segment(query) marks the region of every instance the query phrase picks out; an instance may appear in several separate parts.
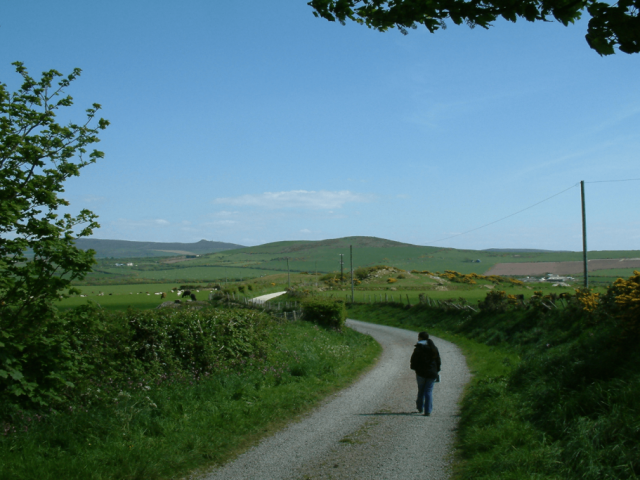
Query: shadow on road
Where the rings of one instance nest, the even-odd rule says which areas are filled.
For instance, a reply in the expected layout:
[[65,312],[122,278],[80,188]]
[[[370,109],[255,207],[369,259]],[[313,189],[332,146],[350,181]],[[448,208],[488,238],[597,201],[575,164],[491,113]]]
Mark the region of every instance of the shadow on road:
[[357,414],[360,416],[403,416],[422,415],[415,411],[410,411],[412,412],[379,412],[375,413]]

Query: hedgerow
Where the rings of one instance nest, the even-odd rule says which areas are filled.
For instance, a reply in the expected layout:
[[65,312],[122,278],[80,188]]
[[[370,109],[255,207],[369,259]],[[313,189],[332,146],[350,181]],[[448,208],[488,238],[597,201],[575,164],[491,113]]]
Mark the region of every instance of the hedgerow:
[[[0,381],[0,411],[5,419],[22,410],[48,412],[85,406],[91,403],[113,401],[114,393],[181,376],[197,378],[219,369],[232,368],[248,357],[260,357],[265,355],[271,316],[255,310],[235,309],[168,309],[145,311],[108,312],[93,306],[86,306],[52,316],[38,328],[28,328],[21,322],[5,317],[0,318],[2,338]],[[97,393],[96,383],[106,385]]]

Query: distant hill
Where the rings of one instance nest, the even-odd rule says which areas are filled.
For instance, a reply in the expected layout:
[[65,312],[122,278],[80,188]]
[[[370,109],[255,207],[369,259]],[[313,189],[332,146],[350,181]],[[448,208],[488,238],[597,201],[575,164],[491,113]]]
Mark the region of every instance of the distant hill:
[[527,249],[505,248],[491,248],[489,249],[481,250],[486,252],[507,253],[548,253],[567,252],[571,252],[567,250],[555,250],[533,249]]
[[349,244],[356,248],[383,248],[406,247],[416,247],[414,245],[376,237],[360,236],[353,236],[334,239],[330,239],[315,241],[285,241],[269,243],[253,247],[248,247],[243,252],[260,253],[288,253],[299,252],[307,250],[313,250],[321,248],[349,248]]
[[88,238],[80,238],[75,241],[76,246],[83,250],[92,249],[96,251],[96,258],[105,258],[109,257],[118,258],[135,258],[161,256],[184,255],[191,255],[220,252],[221,251],[244,248],[243,246],[230,243],[202,240],[195,243],[174,243],[144,242],[117,240],[108,240]]

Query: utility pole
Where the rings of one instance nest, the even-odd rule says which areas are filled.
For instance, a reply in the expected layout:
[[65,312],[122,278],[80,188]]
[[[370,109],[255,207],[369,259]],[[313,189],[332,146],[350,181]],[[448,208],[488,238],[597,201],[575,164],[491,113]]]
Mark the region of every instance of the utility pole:
[[318,287],[318,283],[317,270],[317,260],[315,263],[315,280],[316,288]]
[[340,281],[342,284],[344,280],[343,273],[343,264],[344,266],[343,258],[344,254],[339,254],[340,258],[340,271],[341,275],[340,277]]
[[351,299],[352,305],[354,302],[354,291],[353,270],[353,249],[351,244],[350,246],[350,270],[351,276],[350,274],[351,280]]
[[581,181],[581,192],[582,214],[582,222],[583,244],[583,256],[584,278],[584,288],[588,288],[588,270],[587,247],[587,242],[586,219],[585,198],[584,181]]
[[290,282],[290,276],[289,261],[289,257],[286,257],[287,259],[288,278],[288,289],[292,288],[291,287]]

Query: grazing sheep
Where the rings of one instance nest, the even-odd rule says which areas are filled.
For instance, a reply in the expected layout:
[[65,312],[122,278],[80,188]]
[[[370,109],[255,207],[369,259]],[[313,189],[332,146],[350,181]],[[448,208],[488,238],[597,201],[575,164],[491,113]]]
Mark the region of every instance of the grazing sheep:
[[163,292],[161,294],[161,298],[163,299],[167,297],[165,296],[167,296],[165,292]]
[[191,295],[191,291],[189,290],[185,290],[182,295],[182,297],[187,297]]
[[196,301],[196,297],[195,294],[191,293],[193,294],[190,294],[190,297],[192,301]]

